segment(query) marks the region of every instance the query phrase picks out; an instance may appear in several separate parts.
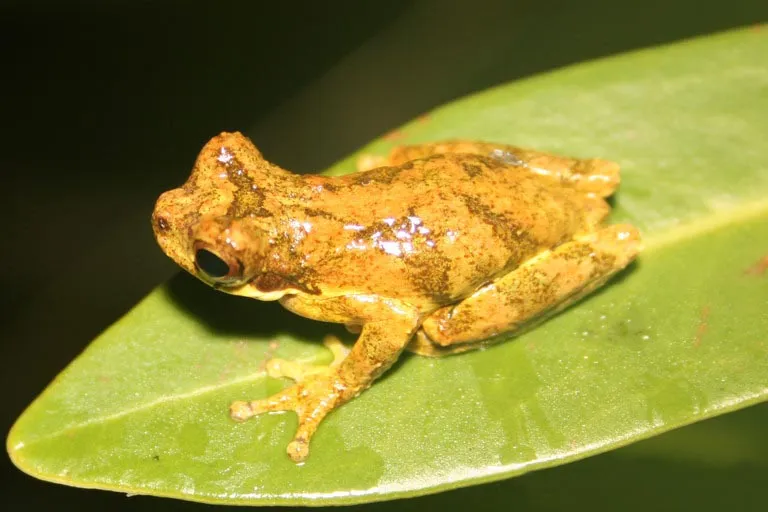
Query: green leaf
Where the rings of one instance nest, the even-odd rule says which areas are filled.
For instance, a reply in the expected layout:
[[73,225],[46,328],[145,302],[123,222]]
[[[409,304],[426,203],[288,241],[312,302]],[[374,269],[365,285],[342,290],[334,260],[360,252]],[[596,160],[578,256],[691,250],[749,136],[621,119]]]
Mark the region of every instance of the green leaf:
[[[369,146],[365,152],[382,152],[395,143],[462,137],[500,141],[582,156],[599,156],[621,162],[624,177],[612,221],[631,221],[643,231],[648,245],[639,262],[597,293],[527,334],[489,349],[437,360],[407,355],[365,394],[331,414],[315,436],[309,461],[296,467],[284,453],[297,422],[292,414],[264,416],[238,425],[227,417],[230,401],[267,396],[285,383],[264,377],[263,362],[270,355],[326,363],[331,356],[318,342],[333,326],[300,319],[277,306],[216,293],[185,275],[161,286],[95,341],[23,414],[8,437],[8,449],[15,464],[35,477],[72,485],[228,504],[320,504],[364,502],[426,493],[509,477],[609,450],[686,424],[765,400],[768,395],[768,136],[768,37],[764,31],[744,30],[616,57],[499,87],[446,106]],[[354,155],[331,171],[350,171]]]

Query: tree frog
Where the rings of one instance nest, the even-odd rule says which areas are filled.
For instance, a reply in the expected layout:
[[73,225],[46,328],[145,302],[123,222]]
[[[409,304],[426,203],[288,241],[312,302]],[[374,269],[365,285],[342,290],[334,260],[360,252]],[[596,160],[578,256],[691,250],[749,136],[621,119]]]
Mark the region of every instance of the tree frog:
[[186,270],[214,288],[233,294],[264,300],[277,300],[291,312],[320,321],[341,323],[360,335],[350,350],[331,341],[335,359],[329,367],[306,367],[278,359],[268,365],[269,375],[291,377],[296,383],[268,398],[232,403],[229,415],[239,421],[271,411],[296,411],[299,426],[287,449],[290,457],[299,463],[308,457],[310,439],[325,416],[369,387],[407,349],[427,357],[453,354],[488,345],[554,314],[598,288],[635,258],[642,246],[637,228],[626,224],[602,226],[610,208],[605,199],[619,184],[619,165],[599,159],[575,159],[502,144],[466,141],[452,141],[397,147],[386,157],[361,158],[358,172],[342,176],[297,175],[266,161],[249,139],[239,133],[221,133],[204,146],[185,185],[160,195],[151,220],[160,248]]

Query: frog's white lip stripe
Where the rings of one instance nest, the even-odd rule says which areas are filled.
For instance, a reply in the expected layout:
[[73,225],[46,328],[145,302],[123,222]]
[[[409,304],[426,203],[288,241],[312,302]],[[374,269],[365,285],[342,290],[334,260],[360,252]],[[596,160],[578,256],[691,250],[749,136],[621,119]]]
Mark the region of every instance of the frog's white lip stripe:
[[223,291],[235,295],[258,299],[264,301],[273,301],[278,300],[287,294],[293,294],[298,293],[298,290],[284,289],[266,292],[260,291],[253,285],[249,283],[247,283],[237,288],[223,289]]

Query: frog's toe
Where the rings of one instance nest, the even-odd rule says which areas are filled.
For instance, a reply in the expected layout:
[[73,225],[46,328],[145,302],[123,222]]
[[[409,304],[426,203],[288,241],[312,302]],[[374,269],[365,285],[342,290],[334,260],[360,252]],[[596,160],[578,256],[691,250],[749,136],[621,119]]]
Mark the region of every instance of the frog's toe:
[[298,397],[298,390],[297,386],[289,386],[289,387],[265,399],[249,401],[235,401],[230,406],[230,416],[237,421],[244,421],[254,416],[267,412],[273,412],[295,410]]
[[297,382],[304,380],[307,376],[319,373],[325,369],[325,367],[308,364],[277,358],[273,358],[268,361],[266,365],[266,370],[268,375],[273,378],[288,378]]
[[289,443],[287,448],[287,452],[289,456],[294,462],[299,463],[305,461],[308,456],[309,452],[309,439],[295,439],[290,443]]
[[253,416],[253,412],[250,406],[249,402],[241,401],[235,401],[230,406],[230,414],[231,418],[237,421],[244,421]]
[[329,372],[339,364],[348,354],[350,349],[343,344],[338,338],[332,335],[327,335],[323,341],[324,346],[332,352],[333,356],[333,361],[328,365],[317,365],[299,362],[278,358],[273,358],[267,361],[266,366],[266,370],[268,375],[273,378],[288,378],[298,383],[304,381],[309,377]]
[[326,415],[342,402],[341,397],[344,386],[336,379],[327,375],[317,375],[300,383],[292,385],[277,393],[267,398],[248,402],[244,401],[233,402],[230,408],[230,414],[233,419],[239,421],[244,421],[254,416],[269,412],[294,411],[298,417],[298,426],[293,440],[289,445],[287,451],[289,456],[296,462],[301,462],[307,457],[309,450],[309,441]]
[[310,441],[317,429],[320,421],[325,416],[324,412],[320,418],[304,418],[300,417],[299,425],[293,439],[287,446],[287,453],[294,462],[303,462],[307,457],[309,453]]
[[615,267],[623,268],[631,262],[643,248],[641,236],[638,229],[631,225],[627,224],[615,224],[589,235],[586,239],[590,246],[598,252],[613,256],[616,260]]
[[327,414],[338,405],[338,395],[331,386],[323,386],[312,391],[308,390],[299,394],[297,406],[295,409],[298,417],[298,426],[293,439],[287,447],[287,454],[296,462],[302,462],[308,457],[310,440]]
[[324,346],[332,352],[333,356],[333,360],[329,367],[330,368],[336,367],[343,361],[350,351],[350,348],[343,344],[343,342],[337,337],[333,335],[327,335],[323,341]]
[[387,161],[387,158],[382,156],[369,154],[364,154],[358,158],[356,164],[356,168],[358,172],[365,171],[386,165]]
[[287,450],[289,456],[296,462],[302,462],[308,456],[310,439],[323,419],[329,412],[349,398],[344,396],[347,386],[336,377],[336,369],[350,351],[337,337],[329,336],[323,342],[332,353],[335,360],[328,366],[313,365],[276,358],[269,360],[266,367],[267,373],[272,377],[287,377],[297,382],[268,398],[250,401],[238,401],[231,404],[230,415],[234,420],[243,421],[255,416],[269,412],[294,411],[298,417],[298,426],[294,437]]

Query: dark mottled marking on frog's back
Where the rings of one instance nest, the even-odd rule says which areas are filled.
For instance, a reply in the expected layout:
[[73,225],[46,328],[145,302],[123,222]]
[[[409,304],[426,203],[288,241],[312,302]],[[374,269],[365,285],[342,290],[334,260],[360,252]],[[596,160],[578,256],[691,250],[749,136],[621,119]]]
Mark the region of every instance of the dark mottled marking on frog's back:
[[236,186],[236,190],[233,195],[233,200],[227,212],[228,217],[239,218],[249,216],[266,217],[272,214],[263,207],[265,199],[265,193],[263,189],[254,183],[253,179],[248,174],[243,165],[238,159],[234,158],[223,164],[227,172],[227,178],[229,182]]
[[412,284],[425,295],[430,297],[436,302],[440,304],[447,304],[452,298],[448,292],[450,288],[450,282],[451,260],[439,251],[424,250],[413,256],[406,256],[408,271],[408,277]]
[[[435,239],[437,233],[422,234],[416,233],[412,239],[417,245],[421,246],[421,250],[413,256],[407,255],[408,265],[408,277],[412,284],[423,293],[432,298],[435,302],[443,304],[448,303],[452,297],[448,292],[450,288],[450,278],[452,266],[452,261],[441,251],[435,248]],[[420,218],[415,208],[411,207],[407,210],[405,219]]]
[[178,222],[178,225],[187,227],[187,229],[191,229],[199,223],[202,216],[198,211],[191,211],[181,217]]
[[395,179],[399,173],[404,167],[380,167],[367,171],[348,175],[349,177],[349,181],[353,184],[364,186],[372,183],[391,184]]
[[471,178],[479,176],[483,174],[483,170],[481,166],[472,163],[466,162],[462,162],[462,167],[465,173]]
[[335,193],[339,191],[341,187],[338,185],[332,182],[329,181],[322,184],[323,189],[329,192]]
[[467,159],[471,159],[475,161],[480,165],[490,170],[502,170],[517,167],[516,165],[508,163],[492,157],[484,155],[472,154],[461,154],[465,160]]
[[372,238],[374,234],[381,233],[385,233],[390,230],[391,230],[391,226],[387,224],[382,221],[379,221],[365,227],[361,230],[357,232],[355,238],[360,239],[368,239]]
[[[391,256],[402,258],[406,263],[407,275],[413,286],[425,295],[431,297],[441,303],[446,303],[449,299],[449,294],[450,280],[451,260],[435,247],[436,232],[421,232],[417,229],[413,230],[412,219],[419,218],[418,214],[412,206],[401,217],[387,221],[381,220],[366,226],[355,233],[354,238],[370,243],[374,239],[374,245],[386,242],[404,243],[404,239],[397,235],[404,230],[410,232],[409,240],[415,252],[404,251],[400,256]],[[384,251],[380,246],[373,250]]]
[[318,283],[318,276],[315,268],[295,263],[301,261],[301,251],[292,238],[288,233],[281,233],[278,238],[272,240],[276,243],[271,246],[274,253],[281,257],[274,259],[268,258],[268,271],[264,274],[273,274],[263,286],[273,285],[272,281],[282,280],[278,290],[292,289],[311,295],[317,295],[321,293]]
[[304,214],[308,217],[314,217],[327,219],[340,224],[346,224],[347,222],[330,212],[323,210],[315,208],[304,208],[303,210]]
[[536,249],[538,244],[523,230],[512,220],[506,216],[496,212],[486,204],[482,203],[477,196],[469,195],[461,195],[460,197],[471,214],[487,225],[491,226],[495,237],[504,243],[505,247],[513,254],[515,258],[531,253]]

